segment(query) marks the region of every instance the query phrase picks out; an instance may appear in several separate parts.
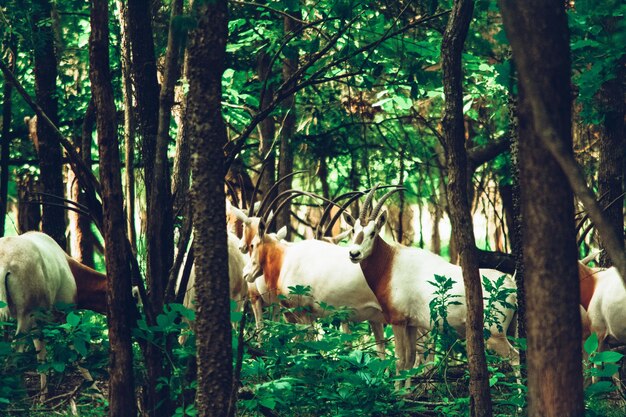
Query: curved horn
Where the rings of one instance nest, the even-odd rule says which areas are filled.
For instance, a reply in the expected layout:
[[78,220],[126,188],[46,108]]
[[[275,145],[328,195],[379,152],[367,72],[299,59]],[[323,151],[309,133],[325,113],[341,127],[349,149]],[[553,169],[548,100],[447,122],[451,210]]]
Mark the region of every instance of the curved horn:
[[230,181],[226,180],[225,179],[225,184],[228,190],[228,194],[229,194],[233,202],[233,206],[240,207],[240,204],[235,187],[234,186]]
[[407,189],[403,187],[399,187],[389,191],[381,197],[376,206],[373,210],[371,214],[371,218],[375,220],[378,215],[378,214],[383,206],[384,202],[393,194],[400,191],[404,191]]
[[355,201],[359,199],[366,192],[356,191],[345,203],[340,206],[339,210],[331,219],[325,227],[321,227],[324,223],[320,222],[320,232],[316,232],[316,238],[319,239],[326,235],[328,230],[331,230],[333,226],[340,217],[342,213],[346,212],[347,208]]
[[301,171],[296,171],[286,175],[281,178],[274,183],[272,187],[268,190],[262,200],[258,210],[257,215],[260,217],[264,211],[270,211],[267,209],[272,208],[276,201],[276,198],[268,205],[269,198],[272,194],[274,190],[276,190],[281,183],[294,176],[303,173],[308,172],[304,170],[299,170]]
[[370,206],[374,197],[375,192],[379,186],[379,184],[376,184],[370,191],[366,198],[366,199],[361,209],[359,219],[361,225],[364,226],[369,219],[369,217],[367,214]]
[[[345,210],[344,205],[336,204],[340,201],[346,198],[354,198],[354,197],[358,198],[364,194],[364,192],[358,191],[352,191],[340,195],[332,199],[333,204],[328,204],[325,208],[323,212],[314,234],[316,239],[319,239],[325,235],[329,227],[323,227],[329,217],[333,206],[336,206],[340,208],[340,212]],[[349,201],[351,202],[355,201],[353,199]]]
[[287,203],[293,199],[299,196],[308,196],[312,198],[320,199],[327,202],[332,203],[332,201],[316,194],[310,192],[291,189],[293,190],[287,190],[277,196],[273,203],[283,196],[283,195],[290,194],[289,196],[282,201],[280,203],[276,208],[272,217],[266,225],[268,229],[272,224],[274,219],[277,218],[277,213],[280,212]]
[[248,216],[251,217],[256,213],[252,212],[254,211],[254,205],[256,197],[257,196],[262,177],[268,164],[265,160],[264,162],[259,173],[256,184],[251,195],[249,205]]

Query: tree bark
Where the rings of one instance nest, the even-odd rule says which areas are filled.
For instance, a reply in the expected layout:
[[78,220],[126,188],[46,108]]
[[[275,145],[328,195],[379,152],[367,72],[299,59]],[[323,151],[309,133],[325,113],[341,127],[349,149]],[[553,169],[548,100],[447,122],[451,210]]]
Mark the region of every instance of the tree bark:
[[[608,203],[618,200],[604,211],[604,216],[616,233],[621,237],[620,241],[623,251],[624,245],[624,217],[623,213],[624,203],[624,168],[626,148],[624,134],[624,112],[625,108],[623,83],[624,79],[624,58],[618,65],[616,76],[603,85],[599,94],[599,99],[604,118],[599,145],[598,186],[598,195],[605,196],[603,200]],[[600,266],[609,267],[611,263],[606,251],[602,251],[600,258]],[[600,247],[604,249],[604,243],[600,235]]]
[[[274,184],[276,179],[276,167],[275,152],[273,148],[273,144],[275,135],[275,126],[274,117],[268,115],[264,120],[259,123],[260,138],[259,149],[261,161],[266,164],[264,175],[257,181],[261,181],[259,189],[265,197]],[[264,110],[272,101],[274,94],[273,86],[269,78],[271,74],[270,57],[266,52],[261,51],[257,59],[257,72],[260,84],[266,85],[266,89],[262,95],[260,103],[260,111]],[[276,192],[269,196],[270,201],[276,196]]]
[[[53,123],[58,125],[58,104],[56,90],[57,68],[57,60],[54,49],[54,36],[51,25],[47,23],[51,18],[51,4],[49,0],[37,0],[33,2],[32,28],[34,43],[34,58],[35,90],[37,102]],[[63,198],[64,194],[61,147],[56,139],[55,133],[48,124],[38,116],[37,120],[38,154],[40,165],[40,180],[42,192]],[[42,208],[42,230],[54,238],[62,248],[66,248],[65,228],[66,230],[65,213],[63,208],[44,204]]]
[[[5,224],[8,202],[9,164],[11,140],[12,104],[12,97],[13,85],[11,81],[5,78],[3,85],[2,122],[2,128],[0,140],[0,237],[5,236]],[[15,41],[15,37],[11,35],[8,41],[8,62],[9,70],[13,72],[15,67],[15,63],[17,58],[17,53]]]
[[447,153],[448,181],[448,196],[450,217],[463,271],[463,276],[467,306],[467,317],[466,332],[470,379],[469,387],[470,403],[470,416],[492,416],[492,410],[483,334],[483,305],[481,279],[478,268],[475,240],[468,196],[467,178],[468,174],[467,153],[465,147],[465,130],[463,120],[462,53],[474,7],[473,0],[455,0],[449,21],[443,35],[441,51],[445,105],[442,123],[444,140]]
[[[576,260],[577,256],[574,226],[574,209],[572,188],[566,186],[568,179],[558,158],[572,158],[569,34],[564,6],[561,1],[530,0],[525,2],[502,0],[499,3],[519,74],[520,99],[519,106],[520,116],[528,114],[529,134],[520,137],[520,176],[524,233],[523,240],[527,310],[528,415],[547,417],[578,417],[584,415],[581,356],[581,328],[579,308],[579,283]],[[527,131],[520,126],[520,133]]]
[[129,35],[129,28],[128,7],[126,3],[121,0],[116,1],[119,13],[120,35],[120,55],[122,91],[124,106],[124,144],[125,164],[124,169],[125,175],[124,179],[125,193],[125,206],[127,225],[127,232],[134,255],[136,256],[137,250],[137,240],[135,226],[135,173],[134,166],[135,136],[136,120],[133,109],[133,97],[131,73],[131,53]]
[[[282,178],[287,175],[293,172],[294,160],[293,147],[292,140],[296,132],[297,115],[296,110],[296,100],[295,94],[290,96],[283,101],[283,107],[288,113],[285,117],[281,132],[279,171],[278,178]],[[282,73],[284,82],[290,79],[296,72],[298,68],[299,59],[299,49],[295,48],[295,57],[289,57],[283,60],[283,66]],[[283,226],[287,226],[287,240],[292,240],[291,223],[291,204],[289,203],[278,214],[276,228],[278,229]],[[299,31],[301,26],[300,22],[289,16],[283,17],[285,35]],[[278,193],[288,190],[292,187],[292,180],[290,178],[278,185]],[[299,11],[291,14],[297,19],[301,19],[301,14]],[[286,85],[286,88],[291,88],[295,85],[295,81]]]
[[232,346],[229,313],[230,309],[225,215],[224,170],[225,159],[223,147],[227,140],[225,125],[221,113],[221,79],[225,64],[225,48],[227,36],[228,14],[227,0],[217,0],[213,2],[195,2],[199,26],[191,33],[188,50],[188,65],[189,85],[188,102],[189,132],[192,149],[192,199],[195,230],[194,247],[196,263],[196,278],[197,310],[196,321],[198,384],[196,399],[197,408],[200,416],[227,416],[232,386]]
[[109,416],[127,417],[136,415],[135,394],[131,332],[131,318],[135,317],[131,292],[131,275],[123,209],[123,201],[118,144],[116,133],[116,117],[109,63],[108,0],[91,0],[91,30],[89,46],[90,64],[90,77],[97,116],[97,128],[104,217],[103,225],[108,282],[107,286],[108,320],[110,345]]
[[[70,252],[73,257],[83,264],[93,268],[94,266],[94,238],[91,228],[91,222],[88,216],[72,211],[68,211],[68,218],[71,233]],[[81,135],[77,137],[75,145],[81,156],[87,165],[91,166],[91,157],[92,133],[95,123],[95,104],[92,97],[84,114]],[[80,187],[76,174],[69,168],[67,175],[68,189],[68,195],[70,199],[85,206],[88,206],[85,193],[82,193]]]

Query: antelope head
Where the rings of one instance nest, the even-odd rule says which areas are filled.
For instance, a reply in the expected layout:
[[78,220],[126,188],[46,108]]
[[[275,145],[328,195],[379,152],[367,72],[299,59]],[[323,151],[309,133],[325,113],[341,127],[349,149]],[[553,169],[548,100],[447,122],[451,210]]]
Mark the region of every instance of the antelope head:
[[249,247],[250,258],[243,270],[244,279],[249,283],[253,282],[264,273],[265,264],[268,262],[273,262],[275,257],[276,249],[281,244],[281,240],[285,238],[287,233],[287,229],[284,225],[277,233],[265,233],[265,221],[262,219],[257,219],[258,228],[258,232],[251,240]]
[[369,257],[373,251],[376,240],[380,238],[378,235],[384,226],[388,218],[387,210],[383,208],[384,202],[395,192],[402,190],[402,188],[397,188],[387,192],[380,200],[372,210],[371,208],[375,192],[379,186],[377,185],[371,189],[360,211],[359,217],[354,224],[353,229],[353,235],[349,249],[350,260],[354,263],[358,263]]

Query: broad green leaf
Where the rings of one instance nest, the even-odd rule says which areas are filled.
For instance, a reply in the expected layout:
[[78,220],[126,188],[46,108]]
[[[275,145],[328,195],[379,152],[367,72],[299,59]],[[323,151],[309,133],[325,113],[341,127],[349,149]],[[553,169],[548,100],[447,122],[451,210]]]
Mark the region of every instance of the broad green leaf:
[[598,338],[596,333],[592,333],[587,339],[584,344],[584,349],[586,353],[590,354],[596,351],[598,347],[599,343],[598,342]]

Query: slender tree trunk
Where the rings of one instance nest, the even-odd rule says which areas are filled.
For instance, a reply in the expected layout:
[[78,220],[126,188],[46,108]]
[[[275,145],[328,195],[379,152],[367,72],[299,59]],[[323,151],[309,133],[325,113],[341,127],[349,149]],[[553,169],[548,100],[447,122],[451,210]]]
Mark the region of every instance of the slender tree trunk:
[[[186,108],[187,96],[181,93],[179,101],[180,105],[179,116],[177,120],[178,126],[176,141],[176,150],[173,167],[172,180],[173,215],[176,216],[183,212],[183,207],[188,203],[190,182],[190,146],[187,133],[187,113]],[[188,62],[186,55],[183,66],[183,78],[187,79],[187,70]]]
[[[526,266],[524,254],[524,236],[521,193],[520,184],[520,138],[530,136],[533,134],[529,116],[518,111],[519,106],[515,103],[512,110],[512,130],[514,137],[511,146],[511,153],[513,180],[511,195],[513,212],[512,213],[512,228],[509,232],[511,242],[512,252],[515,258],[515,277],[517,288],[517,316],[518,337],[523,338],[527,338],[526,325],[526,306],[525,273]],[[526,350],[520,350],[520,364],[526,365]],[[527,366],[522,366],[521,369],[522,375],[526,376],[527,372]]]
[[[57,66],[57,60],[54,49],[54,35],[50,24],[45,24],[51,20],[51,4],[49,0],[37,0],[33,2],[32,29],[34,44],[34,58],[35,90],[37,102],[53,123],[58,125],[58,104],[56,92]],[[38,153],[40,164],[40,177],[42,192],[63,198],[64,194],[61,147],[52,128],[39,117],[37,123]],[[65,228],[65,213],[63,208],[44,204],[42,210],[42,230],[56,240],[62,248],[66,248]]]
[[[265,197],[275,182],[276,170],[275,151],[272,146],[275,138],[275,126],[274,117],[268,116],[259,124],[260,138],[259,150],[261,159],[266,165],[264,175],[258,180],[261,181],[259,189]],[[272,100],[274,92],[271,80],[267,80],[271,76],[270,57],[266,52],[261,51],[257,59],[257,71],[260,83],[266,82],[267,87],[261,99],[260,107],[261,111],[267,107]],[[275,197],[275,192],[274,195],[269,196],[270,200]]]
[[229,317],[229,290],[224,195],[224,158],[223,147],[227,140],[225,127],[221,112],[221,80],[225,64],[225,48],[227,36],[228,14],[227,0],[217,0],[213,2],[198,2],[194,5],[198,15],[198,28],[191,33],[188,51],[189,94],[188,99],[189,132],[192,149],[192,173],[193,177],[192,198],[195,233],[194,245],[196,264],[197,317],[196,322],[198,382],[196,404],[200,416],[227,416],[232,386],[232,354],[231,327]]
[[[2,121],[2,128],[0,140],[0,237],[5,236],[5,223],[8,201],[9,163],[11,140],[12,104],[12,96],[13,84],[5,78],[3,86]],[[14,72],[17,55],[15,40],[14,36],[11,35],[8,41],[8,67],[11,72]]]
[[[520,166],[522,209],[524,232],[523,238],[527,311],[528,415],[547,417],[578,417],[584,415],[581,356],[581,328],[579,308],[579,283],[576,259],[573,194],[567,178],[547,144],[552,141],[572,156],[569,34],[564,6],[561,1],[528,0],[524,2],[501,0],[499,3],[519,74],[520,107],[520,126],[527,115],[532,134],[520,137]],[[543,109],[542,114],[535,114],[539,109]]]
[[[91,231],[91,222],[88,216],[72,211],[68,211],[68,217],[70,232],[70,252],[72,256],[80,262],[90,267],[94,267],[94,246],[93,235]],[[86,164],[91,165],[91,151],[92,133],[95,122],[95,103],[91,97],[84,117],[81,135],[76,137],[75,145]],[[77,177],[71,168],[67,172],[67,192],[69,199],[75,201],[80,204],[87,205],[85,194],[81,192]]]
[[135,316],[132,310],[133,303],[131,293],[130,265],[125,232],[125,224],[118,144],[116,133],[116,117],[109,63],[108,0],[92,0],[90,46],[90,77],[97,115],[97,128],[104,217],[103,225],[108,283],[107,287],[108,321],[110,345],[109,416],[130,417],[136,415],[135,393],[131,333],[131,318]]
[[[603,85],[599,95],[600,103],[605,116],[602,128],[602,135],[600,141],[600,153],[598,171],[598,195],[607,195],[604,198],[607,203],[615,202],[604,211],[604,215],[619,236],[621,236],[620,243],[624,248],[624,217],[623,213],[624,203],[624,168],[626,147],[624,133],[624,112],[625,108],[624,97],[624,66],[626,59],[622,59],[618,66],[616,77],[608,81]],[[604,267],[612,266],[607,254],[604,250],[600,256],[600,265]],[[600,236],[600,247],[605,247]]]
[[[142,151],[146,189],[147,225],[146,233],[147,249],[147,275],[149,307],[155,314],[162,310],[167,281],[172,259],[173,236],[168,231],[167,225],[171,220],[171,214],[161,218],[162,212],[171,213],[169,193],[162,188],[169,188],[169,179],[160,183],[156,182],[157,177],[162,179],[167,169],[166,163],[163,159],[163,144],[157,145],[157,138],[159,121],[159,95],[152,27],[152,18],[149,0],[128,0],[129,39],[131,46],[133,79],[137,102],[137,120],[142,142]],[[158,382],[164,374],[164,367],[167,363],[161,349],[153,344],[146,344],[144,354],[146,362],[147,382],[144,386],[143,399],[143,406],[148,415],[156,417],[167,411],[167,403],[164,411],[156,408],[164,401],[168,402],[167,386]],[[158,203],[164,201],[164,207]]]
[[462,53],[474,7],[473,0],[456,0],[442,40],[442,63],[444,92],[446,102],[442,121],[443,135],[447,153],[448,181],[448,195],[450,218],[454,232],[453,237],[459,250],[467,303],[467,317],[466,332],[470,379],[469,387],[470,403],[470,416],[492,416],[492,410],[483,334],[483,305],[481,279],[478,268],[478,263],[468,192],[468,176],[467,153],[465,147],[465,130],[463,120]]
[[124,107],[124,142],[125,164],[124,169],[125,175],[124,179],[125,191],[125,207],[127,223],[127,231],[133,252],[136,257],[137,250],[137,241],[135,225],[135,174],[134,167],[135,135],[136,120],[134,114],[131,72],[131,54],[128,25],[128,8],[126,3],[121,0],[117,0],[117,5],[119,13],[120,35],[120,56],[122,76],[121,76]]
[[[288,113],[285,117],[281,132],[279,171],[278,177],[281,178],[293,172],[294,158],[292,140],[296,132],[297,115],[296,110],[296,98],[294,94],[283,101],[283,107]],[[282,72],[283,78],[283,82],[291,78],[298,69],[299,53],[298,48],[293,52],[296,56],[284,59]],[[292,235],[291,230],[291,203],[278,214],[276,229],[287,225],[287,240],[291,240]],[[285,35],[298,31],[301,25],[299,21],[295,20],[288,16],[284,16],[284,31]],[[280,193],[291,188],[292,184],[291,177],[289,179],[281,183],[278,188],[278,192]],[[296,12],[292,15],[298,19],[301,19],[301,12]],[[293,87],[294,82],[286,86],[287,89]]]
[[[92,167],[91,147],[92,148],[94,126],[96,122],[96,110],[93,96],[90,101],[83,121],[81,147],[81,155],[87,166]],[[82,232],[82,237],[79,241],[79,250],[81,254],[81,262],[87,266],[94,267],[94,251],[95,237],[91,229],[92,223],[88,216],[80,215],[78,221],[79,228]],[[79,192],[77,200],[79,204],[88,205],[87,197],[86,193]],[[79,187],[78,180],[76,186]]]

